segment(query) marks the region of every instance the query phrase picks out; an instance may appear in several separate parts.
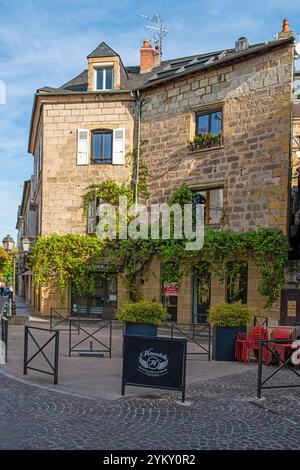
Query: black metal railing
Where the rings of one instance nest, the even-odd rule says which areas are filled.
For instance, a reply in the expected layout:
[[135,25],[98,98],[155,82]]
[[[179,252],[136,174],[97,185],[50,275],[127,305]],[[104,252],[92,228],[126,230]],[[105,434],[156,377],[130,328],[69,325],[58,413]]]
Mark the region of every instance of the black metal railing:
[[263,326],[266,328],[268,327],[268,321],[269,321],[268,317],[266,317],[255,315],[253,320],[254,326],[258,325]]
[[[59,331],[53,331],[49,329],[34,327],[25,326],[24,337],[24,350],[23,373],[26,376],[28,369],[32,370],[52,376],[53,376],[54,380],[54,384],[58,384],[58,370],[59,348]],[[39,355],[42,355],[51,369],[49,371],[28,365]],[[34,338],[33,331],[42,331],[46,333],[50,333],[53,335],[41,346],[35,336]],[[44,350],[53,340],[54,342],[54,357],[52,361],[48,358]],[[29,337],[38,349],[36,352],[29,357]]]
[[[70,309],[66,308],[56,307],[50,309],[50,328],[51,330],[58,329],[61,331],[68,331],[68,327],[64,328],[60,328],[63,327],[61,326],[68,325],[68,319],[70,315]],[[61,311],[64,311],[65,315],[62,314]]]
[[[69,317],[69,356],[71,356],[73,352],[80,353],[107,353],[111,359],[112,343],[112,320],[103,320],[96,318],[91,318]],[[74,344],[72,339],[74,331],[77,331],[79,336],[82,332],[85,336]],[[108,334],[107,343],[101,336],[101,339],[95,335],[105,332],[105,329],[108,329]],[[90,348],[84,347],[83,345],[87,340],[90,341]],[[94,342],[101,347],[94,349]],[[93,328],[91,331],[91,325]]]
[[188,351],[186,355],[207,355],[207,358],[210,362],[211,356],[211,327],[209,323],[163,323],[161,327],[169,329],[169,331],[171,338],[183,338],[187,340],[188,344],[191,344],[198,349],[195,351]]
[[[257,391],[257,397],[261,399],[261,392],[265,389],[269,389],[300,388],[300,382],[297,384],[293,384],[289,383],[285,384],[279,384],[265,385],[272,378],[277,374],[279,374],[281,370],[285,368],[288,369],[296,375],[300,380],[300,375],[295,368],[296,368],[297,364],[293,364],[292,360],[297,354],[297,347],[295,343],[295,349],[290,352],[289,350],[288,359],[283,360],[280,356],[276,351],[272,345],[277,345],[280,349],[280,345],[292,344],[293,340],[289,339],[290,340],[261,340],[259,345],[258,366]],[[265,378],[263,378],[263,356],[271,355],[272,358],[276,354],[276,360],[278,364],[278,366],[275,371],[274,371]]]
[[1,317],[1,339],[4,345],[4,362],[7,363],[8,353],[8,318],[2,312]]

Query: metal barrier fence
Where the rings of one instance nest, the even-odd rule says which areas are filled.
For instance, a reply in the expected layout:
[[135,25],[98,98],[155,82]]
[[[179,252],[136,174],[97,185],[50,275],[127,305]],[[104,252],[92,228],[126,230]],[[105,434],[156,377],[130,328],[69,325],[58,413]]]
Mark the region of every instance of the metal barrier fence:
[[4,345],[4,363],[7,363],[8,353],[8,320],[7,316],[4,316],[4,314],[1,314],[1,339]]
[[258,325],[263,326],[266,328],[268,327],[268,321],[269,321],[268,317],[264,317],[255,315],[254,318],[254,326]]
[[[96,318],[85,318],[69,317],[69,356],[71,356],[73,352],[88,354],[92,355],[92,353],[99,354],[104,353],[108,353],[110,359],[111,358],[112,344],[112,320],[103,320]],[[107,328],[109,329],[108,344],[104,343],[104,341],[101,337],[101,340],[95,336],[98,332],[102,332]],[[78,332],[78,336],[82,332],[84,333],[84,337],[82,338],[73,345],[72,338],[72,332],[74,332],[73,325]],[[88,340],[90,340],[90,345],[93,345],[93,341],[101,345],[101,349],[95,349],[91,346],[89,350],[85,347],[78,347]],[[89,331],[85,325],[93,325],[94,327],[93,331]]]
[[269,380],[277,374],[284,368],[291,370],[300,380],[300,374],[296,370],[294,365],[292,366],[290,365],[293,354],[295,354],[295,349],[289,356],[287,360],[282,360],[279,354],[277,354],[278,366],[276,370],[270,374],[267,378],[263,379],[262,373],[263,363],[263,354],[274,355],[274,349],[270,348],[268,344],[276,344],[280,347],[281,344],[285,350],[284,345],[291,344],[291,340],[261,340],[259,345],[258,366],[257,391],[257,398],[261,398],[261,394],[262,390],[267,389],[273,389],[296,388],[300,388],[300,384],[287,384],[283,385],[281,384],[265,385]]
[[3,305],[1,310],[1,314],[5,316],[6,318],[8,314],[9,305],[9,302],[7,301],[5,301]]
[[[28,369],[43,373],[49,375],[53,376],[54,380],[54,384],[58,384],[58,370],[59,348],[59,331],[53,331],[49,329],[34,327],[25,326],[24,337],[24,351],[23,374],[27,376]],[[51,370],[50,372],[45,370],[39,369],[35,367],[29,366],[29,365],[40,353],[44,358],[48,364]],[[37,340],[34,336],[32,332],[33,330],[38,331],[36,330],[52,333],[52,335],[41,347]],[[54,339],[54,358],[52,363],[44,352],[45,347],[53,341]],[[38,349],[33,355],[28,358],[29,348],[29,338],[31,338],[33,342],[37,347]]]
[[171,338],[183,338],[187,340],[191,344],[195,345],[198,349],[198,351],[187,352],[187,355],[206,355],[209,362],[211,358],[211,327],[209,323],[196,323],[198,324],[184,323],[179,324],[177,323],[163,323],[162,327],[169,328]]
[[[68,327],[66,328],[61,328],[62,325],[67,324],[68,326],[69,310],[68,308],[55,307],[50,309],[50,328],[51,330],[58,329],[58,327],[60,331],[68,331]],[[60,311],[62,310],[67,311],[67,315],[65,317]]]
[[2,307],[1,312],[0,319],[1,317],[1,324],[0,322],[1,328],[1,336],[2,346],[3,348],[1,354],[2,358],[1,358],[4,363],[7,363],[8,353],[8,317],[7,319],[8,311],[8,301],[5,301]]

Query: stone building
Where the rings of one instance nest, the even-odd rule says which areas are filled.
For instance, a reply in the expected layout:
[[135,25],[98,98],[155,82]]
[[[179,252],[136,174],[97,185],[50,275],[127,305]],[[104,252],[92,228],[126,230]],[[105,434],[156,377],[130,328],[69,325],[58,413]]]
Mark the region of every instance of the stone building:
[[33,302],[34,294],[34,289],[32,279],[32,271],[27,262],[27,254],[23,252],[22,241],[24,238],[28,238],[31,244],[34,244],[36,240],[37,229],[36,206],[33,202],[33,176],[30,180],[24,181],[22,200],[18,210],[16,229],[18,230],[18,234],[17,245],[19,253],[18,264],[18,294],[22,296],[28,302]]
[[[288,236],[290,211],[290,159],[292,91],[294,58],[293,35],[286,26],[276,39],[251,46],[245,38],[240,38],[233,48],[162,61],[159,50],[145,41],[140,51],[140,66],[125,67],[119,55],[103,42],[87,57],[87,69],[59,88],[46,87],[39,89],[35,95],[29,139],[29,151],[34,157],[33,201],[37,209],[37,235],[74,233],[85,234],[93,231],[91,224],[83,217],[82,196],[89,184],[110,178],[120,182],[129,181],[132,171],[129,153],[137,145],[138,127],[138,103],[144,102],[140,129],[141,139],[147,141],[143,150],[143,159],[150,172],[149,185],[151,195],[150,202],[163,202],[180,184],[185,183],[198,195],[206,201],[205,214],[206,225],[215,229],[226,228],[239,232],[260,227],[278,227]],[[227,288],[211,275],[210,293],[204,298],[199,297],[196,279],[185,277],[177,295],[164,296],[160,278],[159,260],[153,260],[141,287],[143,294],[148,298],[164,301],[172,313],[173,319],[182,322],[197,321],[208,306],[228,298]],[[106,308],[111,311],[123,302],[126,293],[119,278],[106,285],[100,282],[98,291],[93,299],[73,298],[70,293],[66,305],[76,304],[91,311]],[[247,268],[239,275],[243,299],[260,314],[265,301],[256,292],[259,277],[250,261]],[[51,306],[58,306],[57,293],[44,291],[35,297],[34,305],[42,314],[47,315]],[[275,304],[269,314],[279,319],[279,304]],[[213,143],[207,144],[207,135],[214,137]]]

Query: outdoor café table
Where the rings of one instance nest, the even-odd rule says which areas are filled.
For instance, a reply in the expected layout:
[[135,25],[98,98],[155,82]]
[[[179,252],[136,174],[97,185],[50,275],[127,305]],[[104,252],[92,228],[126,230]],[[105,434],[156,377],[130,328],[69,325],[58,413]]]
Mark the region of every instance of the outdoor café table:
[[[108,319],[89,317],[72,316],[68,318],[69,324],[69,356],[71,356],[73,351],[83,355],[96,355],[101,356],[105,353],[107,353],[111,359],[112,328],[112,320]],[[74,335],[74,331],[76,331],[75,336],[78,340],[74,344],[72,339]],[[102,335],[99,339],[99,333],[107,333],[107,337],[105,339]],[[86,341],[90,340],[90,345],[89,350],[86,346]],[[98,349],[93,349],[93,342],[97,343]]]

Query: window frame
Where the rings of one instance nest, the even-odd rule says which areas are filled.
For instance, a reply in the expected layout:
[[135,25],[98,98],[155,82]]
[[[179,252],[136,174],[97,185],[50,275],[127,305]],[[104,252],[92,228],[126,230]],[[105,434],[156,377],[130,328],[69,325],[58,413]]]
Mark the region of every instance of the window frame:
[[[110,91],[114,89],[114,69],[113,64],[101,64],[97,65],[94,65],[94,77],[95,91]],[[106,84],[106,72],[109,68],[112,72],[112,87],[107,89]],[[98,76],[97,75],[100,70],[104,71],[103,72],[103,88],[98,88],[97,85],[98,79],[97,81]]]
[[[223,185],[218,187],[204,188],[203,189],[193,190],[194,196],[201,193],[205,192],[207,194],[206,198],[206,202],[204,212],[205,219],[204,221],[205,225],[220,225],[223,216],[224,206],[224,189]],[[210,192],[215,190],[222,190],[223,192],[223,198],[222,213],[220,218],[220,222],[216,223],[211,223],[210,220],[210,208],[211,204],[210,197]]]
[[216,148],[221,147],[224,143],[224,110],[223,106],[219,107],[215,107],[215,108],[199,110],[195,111],[195,128],[194,137],[197,137],[203,135],[207,135],[211,134],[215,136],[217,136],[217,134],[212,134],[211,129],[211,118],[209,118],[208,131],[207,133],[202,133],[202,134],[198,132],[198,119],[202,116],[210,116],[217,113],[221,113],[221,136],[220,143],[218,144],[214,144],[206,146],[208,147],[203,147],[203,149],[212,148]]
[[[92,163],[97,164],[109,164],[109,165],[113,163],[113,130],[109,129],[98,129],[91,131],[91,159]],[[111,149],[111,154],[110,161],[105,160],[104,157],[104,139],[102,139],[101,150],[101,158],[99,159],[95,159],[94,152],[94,136],[97,135],[104,135],[102,134],[111,135],[111,146],[110,151]]]

